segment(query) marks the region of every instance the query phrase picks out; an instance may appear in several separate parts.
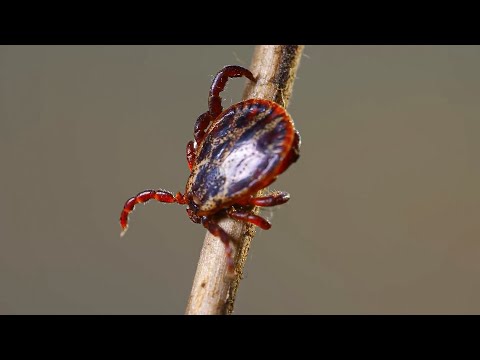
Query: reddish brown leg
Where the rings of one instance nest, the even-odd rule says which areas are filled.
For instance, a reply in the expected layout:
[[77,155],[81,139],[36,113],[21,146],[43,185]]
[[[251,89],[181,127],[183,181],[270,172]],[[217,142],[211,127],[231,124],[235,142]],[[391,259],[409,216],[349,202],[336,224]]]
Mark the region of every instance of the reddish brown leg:
[[237,220],[250,223],[255,225],[265,230],[267,230],[271,228],[271,224],[265,219],[261,217],[250,212],[228,210],[227,213],[228,216],[236,220]]
[[255,197],[257,198],[252,197],[242,201],[238,204],[246,206],[251,205],[263,207],[269,207],[278,205],[286,203],[290,199],[290,195],[286,192],[276,192],[270,195],[262,197]]
[[205,131],[213,119],[209,112],[208,111],[200,115],[196,121],[194,128],[194,138],[197,145],[197,148],[201,143],[205,135]]
[[253,75],[249,70],[239,66],[229,65],[231,66],[226,66],[217,73],[212,83],[211,88],[209,94],[209,112],[213,119],[215,119],[222,112],[221,99],[219,95],[224,89],[227,82],[229,78],[245,76],[251,81],[256,82],[256,80]]
[[129,213],[133,211],[136,204],[140,203],[144,203],[150,200],[155,200],[160,202],[169,203],[174,203],[185,204],[186,201],[183,195],[178,192],[175,196],[173,193],[163,190],[146,190],[141,192],[135,196],[127,200],[120,216],[120,222],[122,229],[121,236],[124,235],[128,228],[128,217]]
[[264,207],[269,207],[278,205],[286,203],[290,199],[290,195],[288,193],[284,192],[278,192],[271,195],[263,197],[259,197],[250,199],[249,203],[253,205]]
[[216,223],[206,217],[202,217],[202,222],[203,226],[213,235],[220,238],[224,245],[225,245],[225,249],[227,260],[228,271],[231,275],[235,273],[233,256],[233,249],[231,240],[229,235]]
[[188,165],[190,170],[192,170],[195,160],[195,154],[194,143],[193,141],[189,141],[187,144],[186,151],[186,156]]
[[205,135],[205,131],[213,120],[217,118],[222,111],[221,100],[220,94],[224,89],[229,78],[245,76],[252,81],[256,81],[252,74],[249,70],[239,66],[235,66],[226,66],[217,73],[212,83],[209,94],[208,105],[209,110],[198,117],[195,124],[194,131],[194,137],[197,147],[201,144]]

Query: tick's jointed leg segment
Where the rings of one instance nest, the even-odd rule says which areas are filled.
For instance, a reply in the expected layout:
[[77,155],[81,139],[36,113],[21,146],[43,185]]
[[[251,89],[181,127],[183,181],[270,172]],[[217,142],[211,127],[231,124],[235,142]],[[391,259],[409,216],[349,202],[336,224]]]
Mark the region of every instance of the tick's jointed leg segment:
[[[290,199],[290,195],[285,192],[277,192],[268,196],[260,197],[252,197],[243,201],[240,205],[244,205],[248,206],[251,205],[263,207],[269,207],[278,205],[286,203]],[[267,220],[260,216],[256,215],[251,212],[247,211],[240,211],[231,209],[227,211],[227,215],[232,218],[241,221],[250,223],[255,225],[265,230],[271,229],[271,224]]]
[[265,219],[260,216],[259,216],[247,211],[236,211],[230,210],[226,212],[228,216],[236,220],[237,220],[250,223],[255,225],[265,230],[267,230],[271,228],[271,224]]
[[[233,274],[234,268],[234,263],[232,253],[232,248],[230,236],[216,223],[206,217],[202,217],[201,221],[203,225],[210,233],[219,238],[224,244],[227,257],[229,272]],[[271,223],[264,218],[249,211],[245,211],[230,209],[225,212],[230,218],[255,225],[265,230],[271,229]],[[252,198],[245,200],[241,205],[254,205],[264,207],[279,205],[285,203],[290,199],[290,195],[285,192],[277,192],[268,196]]]
[[194,138],[198,148],[205,136],[205,131],[213,120],[217,118],[223,110],[221,103],[222,100],[220,94],[224,89],[229,78],[240,77],[244,76],[254,82],[256,81],[251,72],[248,70],[239,66],[227,66],[218,72],[213,81],[209,92],[208,105],[209,110],[198,117],[195,124],[194,131]]
[[213,119],[214,118],[210,115],[209,110],[198,117],[195,124],[194,129],[194,138],[198,148],[199,144],[200,145],[203,140],[205,136],[205,131],[208,127]]
[[195,154],[194,143],[193,141],[189,141],[187,144],[186,151],[186,155],[188,166],[191,171],[195,162]]
[[248,202],[252,205],[263,207],[269,207],[278,205],[286,203],[290,198],[290,195],[286,192],[278,192],[271,195],[262,197],[251,198]]
[[217,237],[222,241],[225,246],[225,251],[227,258],[228,273],[232,274],[235,272],[234,267],[233,253],[232,242],[229,235],[216,223],[206,217],[202,217],[202,222],[203,226],[213,235]]
[[249,70],[239,66],[230,65],[225,67],[219,71],[213,81],[210,89],[208,102],[210,115],[215,119],[223,110],[221,104],[221,98],[219,95],[224,89],[227,82],[229,78],[239,77],[246,76],[250,81],[257,82],[253,75]]
[[180,193],[174,194],[170,192],[163,190],[146,190],[141,192],[135,196],[127,200],[123,208],[120,218],[120,222],[122,229],[121,236],[124,235],[128,228],[128,217],[129,213],[133,211],[136,204],[144,203],[150,200],[154,200],[165,203],[174,203],[185,204],[185,200],[184,196]]
[[251,197],[243,200],[239,202],[240,205],[247,206],[251,205],[255,206],[264,207],[269,207],[283,204],[289,201],[290,195],[286,192],[276,192],[270,195],[261,197]]

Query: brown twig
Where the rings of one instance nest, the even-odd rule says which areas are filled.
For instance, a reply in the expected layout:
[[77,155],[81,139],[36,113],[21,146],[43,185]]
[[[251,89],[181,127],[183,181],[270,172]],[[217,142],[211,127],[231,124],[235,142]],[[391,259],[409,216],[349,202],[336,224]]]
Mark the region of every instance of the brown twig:
[[[236,244],[235,269],[237,275],[233,279],[227,276],[227,265],[224,245],[219,239],[207,232],[204,242],[186,311],[186,315],[203,314],[219,315],[232,313],[238,288],[243,272],[251,242],[255,233],[255,226],[225,218],[219,222],[220,226],[228,232]],[[243,99],[260,98],[274,101],[286,107],[291,95],[296,73],[303,49],[302,45],[281,45],[275,46],[261,45],[256,47],[250,69],[258,81],[254,84],[249,82],[245,90]]]

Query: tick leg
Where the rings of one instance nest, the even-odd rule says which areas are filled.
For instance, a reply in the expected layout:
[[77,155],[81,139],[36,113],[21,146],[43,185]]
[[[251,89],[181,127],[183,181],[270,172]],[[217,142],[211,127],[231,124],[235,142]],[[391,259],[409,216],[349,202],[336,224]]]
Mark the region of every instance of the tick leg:
[[215,119],[222,111],[221,98],[219,95],[224,89],[228,79],[235,77],[239,77],[246,76],[250,81],[257,82],[253,75],[249,70],[239,66],[230,65],[223,68],[217,73],[213,81],[210,89],[208,102],[210,115]]
[[225,246],[225,251],[227,259],[228,272],[231,274],[235,273],[234,267],[232,242],[230,236],[216,223],[212,221],[205,217],[201,219],[203,226],[213,235],[220,238]]
[[120,216],[120,224],[122,228],[121,236],[124,235],[128,228],[128,217],[129,213],[133,211],[136,204],[140,203],[144,203],[150,200],[154,200],[165,203],[174,203],[185,204],[186,200],[182,194],[178,193],[175,196],[173,193],[163,190],[146,190],[141,192],[135,196],[127,200],[124,206]]
[[188,165],[190,170],[192,170],[195,160],[195,154],[194,143],[193,141],[189,141],[187,144],[186,151],[186,156]]
[[251,197],[238,202],[239,205],[248,206],[250,205],[264,207],[269,207],[278,205],[286,203],[290,199],[290,195],[286,192],[276,192],[267,196],[259,197]]
[[194,137],[197,147],[201,144],[205,135],[205,131],[213,120],[217,118],[222,111],[221,100],[220,94],[224,89],[229,78],[245,76],[252,81],[256,81],[252,74],[249,70],[239,66],[226,66],[217,73],[212,83],[209,94],[208,105],[209,110],[198,117],[195,124],[194,131]]
[[252,198],[249,200],[249,204],[262,207],[269,207],[278,205],[286,203],[290,199],[290,195],[286,192],[277,192],[273,194],[268,196]]
[[198,148],[198,145],[199,147],[202,141],[205,136],[205,131],[208,127],[213,119],[213,118],[208,111],[198,117],[195,124],[194,131],[194,138]]
[[271,224],[265,219],[261,217],[250,212],[228,210],[227,213],[228,216],[236,220],[237,220],[250,223],[255,225],[265,230],[267,230],[271,228]]

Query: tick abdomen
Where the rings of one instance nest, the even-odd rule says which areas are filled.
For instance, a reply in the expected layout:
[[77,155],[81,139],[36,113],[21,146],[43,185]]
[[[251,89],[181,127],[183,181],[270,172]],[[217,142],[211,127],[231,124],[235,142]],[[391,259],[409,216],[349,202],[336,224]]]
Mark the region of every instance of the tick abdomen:
[[244,196],[255,193],[277,175],[277,169],[292,146],[294,134],[294,127],[291,119],[284,109],[275,103],[266,100],[252,99],[233,105],[222,113],[209,129],[198,153],[195,166],[187,183],[187,191],[192,191],[202,213],[228,206]]

